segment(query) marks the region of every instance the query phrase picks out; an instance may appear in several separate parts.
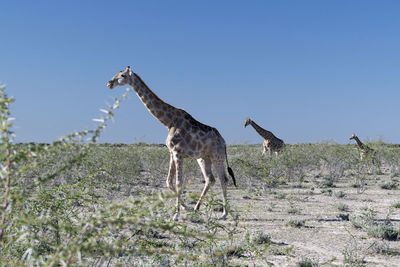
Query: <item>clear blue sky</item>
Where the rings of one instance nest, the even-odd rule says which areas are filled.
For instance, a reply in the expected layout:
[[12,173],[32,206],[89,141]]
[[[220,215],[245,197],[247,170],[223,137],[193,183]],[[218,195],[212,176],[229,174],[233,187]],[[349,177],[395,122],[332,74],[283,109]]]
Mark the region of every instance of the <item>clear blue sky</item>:
[[[100,110],[124,92],[124,86],[109,91],[105,84],[114,74],[128,65],[132,66],[158,96],[174,106],[183,108],[199,121],[217,128],[228,143],[262,143],[261,137],[251,128],[242,128],[247,116],[289,143],[317,142],[331,140],[341,143],[349,143],[348,137],[354,132],[363,140],[383,138],[385,142],[400,143],[400,15],[400,1],[177,1],[0,1],[0,83],[6,84],[8,95],[17,99],[12,108],[17,142],[50,142],[73,131],[96,126],[92,119],[101,116]],[[135,142],[164,143],[168,132],[146,109],[135,94],[131,94],[118,111],[101,138],[101,142]]]

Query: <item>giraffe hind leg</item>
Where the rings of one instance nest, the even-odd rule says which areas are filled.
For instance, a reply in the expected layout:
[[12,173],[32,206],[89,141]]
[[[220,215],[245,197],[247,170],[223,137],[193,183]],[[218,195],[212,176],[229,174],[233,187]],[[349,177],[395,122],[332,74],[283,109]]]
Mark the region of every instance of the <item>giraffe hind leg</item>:
[[210,159],[199,159],[197,160],[200,167],[203,175],[205,179],[205,185],[198,201],[194,209],[197,210],[199,209],[201,204],[202,200],[209,189],[215,182],[215,178],[214,177],[211,170],[212,164]]
[[227,210],[227,179],[225,171],[224,163],[222,162],[218,162],[215,167],[218,177],[220,181],[222,191],[223,199],[223,214],[220,218],[220,219],[225,220],[228,213]]

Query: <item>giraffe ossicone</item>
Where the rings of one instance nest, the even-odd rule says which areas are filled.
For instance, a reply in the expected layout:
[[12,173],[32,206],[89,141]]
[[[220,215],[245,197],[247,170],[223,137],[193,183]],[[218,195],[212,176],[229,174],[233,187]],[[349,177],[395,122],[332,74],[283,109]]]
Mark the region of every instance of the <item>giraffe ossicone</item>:
[[164,125],[168,130],[168,135],[166,140],[166,144],[170,153],[170,159],[169,170],[166,183],[168,188],[173,192],[177,194],[176,205],[176,212],[173,217],[174,220],[178,220],[180,213],[180,206],[184,206],[181,198],[182,190],[184,186],[183,169],[183,158],[193,158],[197,160],[205,180],[205,185],[194,210],[198,210],[205,195],[210,188],[215,182],[214,176],[211,170],[213,165],[221,184],[223,196],[223,214],[221,218],[225,219],[227,215],[227,177],[225,171],[225,162],[226,160],[228,172],[232,177],[234,185],[236,186],[234,174],[228,163],[225,141],[216,128],[208,126],[199,122],[183,109],[177,108],[165,102],[158,97],[129,66],[124,70],[119,72],[106,84],[110,89],[128,84],[133,88],[138,96],[150,113]]

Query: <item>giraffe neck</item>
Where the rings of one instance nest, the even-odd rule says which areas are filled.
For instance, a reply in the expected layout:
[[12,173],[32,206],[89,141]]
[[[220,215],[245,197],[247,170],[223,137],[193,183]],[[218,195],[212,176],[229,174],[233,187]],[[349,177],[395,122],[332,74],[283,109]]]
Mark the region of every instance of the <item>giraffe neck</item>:
[[356,135],[354,138],[354,140],[355,140],[357,145],[360,149],[364,149],[364,145],[359,139]]
[[275,137],[271,132],[264,129],[258,125],[253,121],[250,122],[250,123],[254,129],[255,129],[257,133],[265,139],[267,140],[271,139]]
[[168,128],[170,128],[173,126],[175,115],[178,114],[178,109],[160,99],[143,81],[137,74],[134,74],[130,84],[133,88],[142,102],[152,115],[159,120],[162,124]]

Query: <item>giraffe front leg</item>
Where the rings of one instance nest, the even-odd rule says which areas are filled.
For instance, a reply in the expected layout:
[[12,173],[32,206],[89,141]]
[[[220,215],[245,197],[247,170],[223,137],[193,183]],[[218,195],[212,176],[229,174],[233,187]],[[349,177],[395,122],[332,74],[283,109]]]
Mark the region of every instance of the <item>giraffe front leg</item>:
[[[175,182],[176,168],[175,162],[173,158],[173,155],[171,155],[170,159],[170,163],[168,176],[166,181],[167,185],[167,186],[173,193],[177,193],[174,182]],[[192,210],[188,207],[183,203],[181,203],[182,208],[185,210]],[[182,187],[184,186],[183,184]]]
[[183,182],[183,177],[182,173],[183,167],[183,158],[176,155],[174,156],[174,160],[176,168],[176,188],[175,186],[177,193],[176,204],[175,209],[176,207],[176,211],[173,217],[174,222],[175,221],[178,221],[180,213],[180,205],[182,204],[181,197]]
[[166,183],[167,183],[167,187],[174,193],[176,193],[176,189],[174,183],[175,176],[176,174],[176,166],[173,157],[173,156],[171,153],[170,160],[169,171]]

